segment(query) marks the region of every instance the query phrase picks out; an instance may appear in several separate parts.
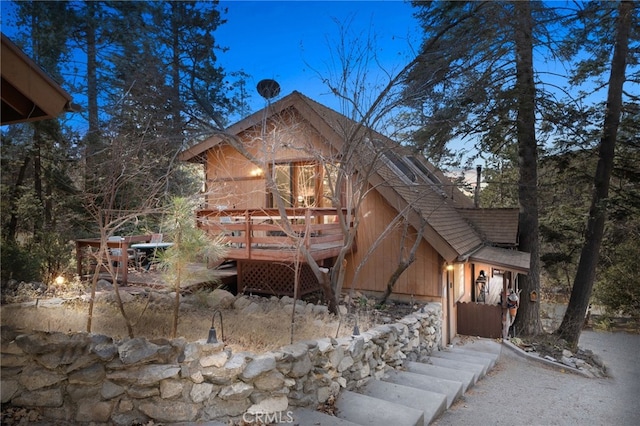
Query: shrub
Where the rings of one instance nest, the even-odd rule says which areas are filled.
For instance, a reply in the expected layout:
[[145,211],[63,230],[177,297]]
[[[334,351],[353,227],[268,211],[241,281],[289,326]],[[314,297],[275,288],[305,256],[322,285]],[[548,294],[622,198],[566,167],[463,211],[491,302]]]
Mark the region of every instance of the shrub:
[[40,272],[40,260],[38,254],[33,252],[30,247],[21,245],[15,242],[3,240],[2,245],[0,262],[1,268],[1,280],[3,284],[12,279],[20,281],[39,281],[41,276]]
[[600,273],[594,288],[593,296],[596,301],[604,306],[608,313],[638,316],[640,311],[640,286],[637,282],[637,278],[640,274],[640,263],[638,259],[639,254],[638,239],[630,238],[616,246],[615,251],[604,260],[606,265]]

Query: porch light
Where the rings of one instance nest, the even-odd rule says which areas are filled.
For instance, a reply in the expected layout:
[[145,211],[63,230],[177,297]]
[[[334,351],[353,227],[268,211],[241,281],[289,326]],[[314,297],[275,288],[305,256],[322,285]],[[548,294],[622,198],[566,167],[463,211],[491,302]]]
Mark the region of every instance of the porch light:
[[250,176],[253,177],[259,177],[263,175],[263,170],[260,168],[256,168],[252,170],[251,169]]
[[446,266],[446,270],[450,272],[454,270],[454,266],[451,264],[447,264]]
[[485,283],[487,282],[487,278],[484,270],[480,270],[478,277],[476,280],[476,283]]
[[223,325],[222,314],[220,310],[215,310],[212,317],[212,325],[209,331],[209,333],[207,341],[208,344],[212,344],[219,343],[217,339],[217,334],[214,325],[215,318],[216,314],[220,314],[219,315],[221,330],[221,337],[224,341],[224,332]]

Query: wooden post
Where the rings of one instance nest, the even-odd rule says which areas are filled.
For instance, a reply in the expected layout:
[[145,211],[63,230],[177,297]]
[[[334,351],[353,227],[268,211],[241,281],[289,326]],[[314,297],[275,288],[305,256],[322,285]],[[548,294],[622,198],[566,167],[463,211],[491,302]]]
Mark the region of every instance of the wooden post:
[[121,242],[121,255],[122,259],[119,265],[122,269],[122,283],[125,287],[128,282],[128,251],[129,245],[128,241],[125,240]]
[[310,235],[309,235],[312,228],[311,225],[311,214],[310,209],[307,209],[305,213],[305,227],[304,240],[304,244],[307,249],[310,247]]
[[83,260],[82,247],[80,242],[76,240],[76,255],[77,269],[77,273],[80,279],[82,279],[82,266]]
[[511,272],[505,271],[503,275],[503,286],[501,298],[502,318],[502,338],[506,340],[508,338],[509,322],[507,306],[506,300],[507,294],[507,282],[508,280],[507,275]]
[[250,221],[252,220],[248,210],[245,210],[245,241],[246,249],[245,247],[247,259],[251,259],[251,223]]

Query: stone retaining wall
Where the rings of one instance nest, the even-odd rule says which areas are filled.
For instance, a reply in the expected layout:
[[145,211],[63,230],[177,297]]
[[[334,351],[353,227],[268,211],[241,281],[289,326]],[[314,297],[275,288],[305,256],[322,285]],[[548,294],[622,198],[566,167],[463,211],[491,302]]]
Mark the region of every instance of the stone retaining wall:
[[36,332],[12,336],[3,330],[1,350],[1,396],[3,404],[34,409],[46,420],[124,425],[143,424],[151,420],[163,423],[237,419],[252,415],[283,412],[295,406],[312,406],[326,402],[342,388],[350,389],[357,388],[371,378],[379,378],[387,368],[401,367],[405,359],[414,360],[431,353],[439,345],[441,332],[441,306],[435,302],[395,323],[379,326],[354,337],[336,339],[326,338],[293,344],[272,352],[257,354],[246,352],[232,353],[221,343],[187,342],[183,339],[149,341],[139,338],[116,341],[106,336],[83,333],[73,334]]

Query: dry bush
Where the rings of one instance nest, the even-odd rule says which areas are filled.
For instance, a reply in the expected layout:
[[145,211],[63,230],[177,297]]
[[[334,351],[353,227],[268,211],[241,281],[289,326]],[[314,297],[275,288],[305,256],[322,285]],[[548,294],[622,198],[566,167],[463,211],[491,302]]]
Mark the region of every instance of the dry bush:
[[[222,341],[222,331],[224,331],[224,343],[235,352],[248,351],[257,353],[277,349],[290,343],[291,335],[291,315],[276,302],[263,298],[260,303],[263,311],[246,315],[234,308],[221,310],[223,321],[223,328],[216,315],[215,324],[218,339]],[[67,332],[83,332],[86,328],[87,304],[79,299],[73,299],[55,307],[7,305],[1,308],[1,321],[3,326],[11,326],[19,329]],[[172,318],[172,306],[152,303],[145,298],[137,298],[125,305],[128,312],[133,320],[136,337],[145,337],[151,339],[169,337],[171,330]],[[314,315],[310,313],[300,313],[295,316],[293,339],[299,341],[328,337],[350,336],[354,326],[354,314],[345,316],[341,325],[336,316],[329,314]],[[178,330],[178,335],[189,341],[206,339],[212,324],[213,309],[207,307],[203,297],[193,297],[188,305],[189,309],[181,312]],[[114,304],[99,300],[94,308],[93,333],[112,336],[117,339],[125,338],[127,334],[125,322]],[[374,310],[362,310],[358,316],[358,325],[361,332],[376,324],[376,315]]]

